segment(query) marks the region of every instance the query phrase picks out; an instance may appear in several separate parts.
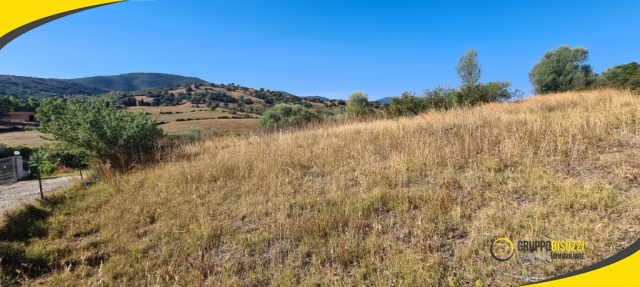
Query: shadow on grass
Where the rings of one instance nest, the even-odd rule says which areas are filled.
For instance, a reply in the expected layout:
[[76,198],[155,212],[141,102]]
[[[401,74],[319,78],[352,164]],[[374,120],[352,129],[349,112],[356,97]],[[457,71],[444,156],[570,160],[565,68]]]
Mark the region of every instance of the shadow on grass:
[[19,283],[21,279],[36,278],[51,271],[48,265],[48,259],[45,254],[35,255],[27,255],[26,250],[32,240],[47,237],[49,232],[49,224],[47,220],[51,215],[55,207],[63,203],[66,197],[61,194],[57,195],[48,196],[43,200],[39,200],[37,204],[27,204],[15,209],[9,211],[5,213],[0,221],[0,286],[10,282]]

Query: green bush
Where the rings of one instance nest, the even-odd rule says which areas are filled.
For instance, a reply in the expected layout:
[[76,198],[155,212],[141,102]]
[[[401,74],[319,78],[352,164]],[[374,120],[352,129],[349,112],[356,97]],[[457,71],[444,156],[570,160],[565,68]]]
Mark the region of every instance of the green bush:
[[416,96],[415,93],[408,92],[404,92],[400,97],[392,97],[390,104],[386,111],[387,115],[391,117],[395,117],[415,115],[419,113],[424,110],[424,100]]
[[132,157],[140,159],[152,152],[158,139],[163,136],[163,130],[157,126],[154,119],[143,113],[131,113],[125,110],[118,110],[110,106],[108,102],[98,100],[76,101],[49,98],[41,101],[36,114],[40,122],[39,131],[51,135],[53,140],[64,143],[67,147],[73,150],[81,150],[90,156],[109,163],[112,168],[119,169],[125,168],[125,162],[130,162]]
[[357,117],[366,115],[373,112],[373,110],[370,106],[368,99],[368,94],[361,92],[353,92],[349,97],[349,99],[346,105],[345,111],[347,115]]
[[40,164],[40,169],[43,175],[49,175],[53,174],[58,167],[58,164],[46,161]]
[[259,119],[258,125],[262,128],[274,128],[304,124],[313,120],[319,120],[320,118],[318,114],[313,110],[300,105],[284,104],[278,104],[265,111]]
[[504,101],[522,96],[522,92],[516,89],[512,89],[510,83],[506,82],[490,82],[462,86],[460,90],[448,88],[439,87],[433,90],[424,90],[424,97],[418,97],[413,93],[405,92],[399,97],[392,97],[391,102],[386,110],[386,114],[391,117],[398,117],[415,115],[427,110],[436,109],[450,109],[461,106],[474,106],[486,103],[498,101]]
[[72,168],[86,167],[87,154],[81,150],[75,149],[61,142],[57,142],[52,144],[46,144],[34,150],[30,158],[30,162],[41,164],[45,162],[55,163],[60,166]]
[[640,91],[640,66],[637,62],[633,62],[628,64],[623,65],[619,65],[608,69],[599,76],[598,81],[598,86],[610,87],[617,88],[627,88],[633,91]]

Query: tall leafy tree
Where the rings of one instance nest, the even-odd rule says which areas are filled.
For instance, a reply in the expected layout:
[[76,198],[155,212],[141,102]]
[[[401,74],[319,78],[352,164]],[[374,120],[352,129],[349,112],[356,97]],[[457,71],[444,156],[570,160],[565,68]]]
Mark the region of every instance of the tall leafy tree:
[[600,75],[598,81],[599,86],[603,86],[621,88],[628,88],[632,90],[640,91],[640,66],[637,62],[627,63],[629,64],[619,65],[608,69]]
[[1,97],[0,98],[0,118],[1,118],[10,111],[12,110],[12,102],[10,98],[5,96]]
[[370,104],[368,100],[368,94],[358,91],[351,94],[347,103],[345,110],[348,115],[355,116],[362,116],[372,111]]
[[461,82],[461,86],[475,86],[479,81],[481,77],[482,72],[477,56],[477,52],[475,49],[471,48],[460,58],[458,66],[456,67],[456,71],[459,77]]
[[588,59],[588,49],[581,47],[571,48],[567,46],[562,46],[554,50],[547,52],[539,62],[535,64],[529,74],[529,78],[535,93],[542,94],[586,89],[592,86],[596,80],[596,76],[590,65],[585,64]]

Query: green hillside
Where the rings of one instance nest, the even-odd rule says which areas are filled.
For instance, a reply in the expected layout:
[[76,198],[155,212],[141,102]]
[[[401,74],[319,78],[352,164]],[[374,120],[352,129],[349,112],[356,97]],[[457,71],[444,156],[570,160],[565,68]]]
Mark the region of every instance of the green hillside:
[[0,96],[7,95],[13,95],[19,97],[33,96],[38,97],[81,94],[92,95],[105,93],[109,90],[89,86],[73,82],[64,81],[59,79],[50,79],[8,75],[0,75]]
[[100,76],[72,79],[41,78],[9,75],[0,75],[0,96],[7,95],[13,95],[19,97],[25,97],[30,96],[39,97],[73,95],[94,95],[107,93],[113,91],[129,92],[152,88],[178,86],[190,83],[209,84],[209,82],[203,80],[195,77],[186,77],[177,75],[157,73],[130,73],[110,76]]
[[176,86],[190,83],[209,84],[209,82],[203,80],[195,77],[186,77],[177,75],[158,73],[129,73],[110,76],[98,76],[74,79],[67,79],[66,82],[76,83],[109,91],[118,91],[129,92],[156,87],[169,86]]

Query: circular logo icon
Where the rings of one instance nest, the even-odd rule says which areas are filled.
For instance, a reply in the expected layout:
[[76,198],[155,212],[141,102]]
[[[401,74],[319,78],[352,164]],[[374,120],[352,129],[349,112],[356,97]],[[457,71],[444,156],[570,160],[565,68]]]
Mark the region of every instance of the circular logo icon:
[[515,250],[513,242],[509,239],[505,237],[496,239],[492,244],[491,243],[490,252],[493,258],[499,261],[506,261],[510,259],[513,255]]

